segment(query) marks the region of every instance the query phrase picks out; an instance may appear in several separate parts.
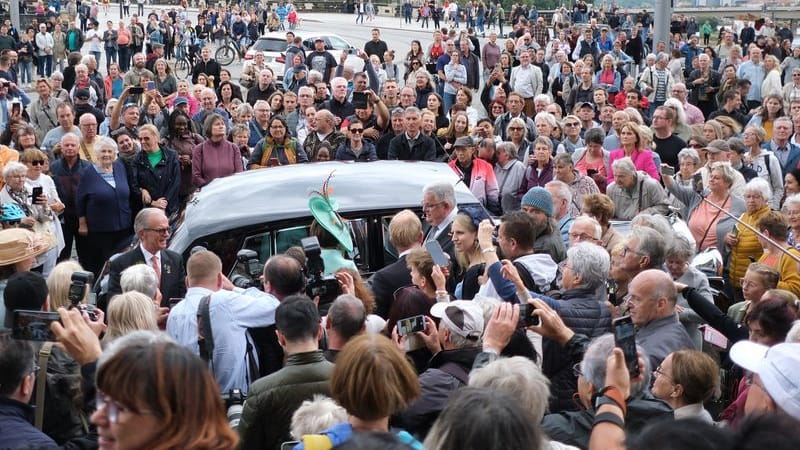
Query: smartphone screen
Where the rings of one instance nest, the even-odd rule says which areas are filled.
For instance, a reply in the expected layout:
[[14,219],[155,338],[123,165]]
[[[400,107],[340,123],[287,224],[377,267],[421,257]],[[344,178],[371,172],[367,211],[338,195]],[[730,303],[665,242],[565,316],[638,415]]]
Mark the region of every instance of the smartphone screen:
[[32,201],[35,202],[37,201],[39,197],[43,194],[43,188],[40,186],[32,188]]
[[368,100],[368,94],[361,92],[353,92],[352,97],[352,102],[355,109],[366,109]]
[[50,323],[61,320],[57,312],[49,312],[29,310],[15,310],[13,314],[13,321],[12,338],[22,340],[38,341],[42,342],[49,341],[53,342],[58,340],[51,330]]
[[169,301],[169,308],[172,309],[180,302],[184,299],[182,298],[170,298]]
[[663,166],[662,165],[661,170],[662,175],[667,176],[674,176],[675,174],[675,170],[673,167],[669,166]]
[[539,326],[541,325],[541,320],[538,316],[533,314],[533,312],[536,308],[533,305],[523,301],[520,305],[520,327]]
[[447,257],[438,241],[432,240],[425,243],[425,247],[430,254],[433,260],[434,264],[444,267],[448,266],[449,262],[449,258]]
[[148,81],[147,84],[147,90],[150,91],[155,89],[155,82],[153,81]]
[[137,87],[132,87],[129,89],[129,93],[133,95],[141,94],[144,92],[144,88],[139,86],[135,86]]
[[268,161],[268,167],[276,167],[280,165],[278,158],[270,158]]
[[398,335],[403,336],[426,330],[425,329],[425,316],[421,315],[417,315],[409,318],[398,320],[397,325]]
[[631,377],[635,377],[639,375],[640,369],[638,362],[638,356],[636,351],[635,332],[634,326],[630,316],[625,316],[614,320],[613,323],[615,346],[621,348],[624,354],[626,363]]

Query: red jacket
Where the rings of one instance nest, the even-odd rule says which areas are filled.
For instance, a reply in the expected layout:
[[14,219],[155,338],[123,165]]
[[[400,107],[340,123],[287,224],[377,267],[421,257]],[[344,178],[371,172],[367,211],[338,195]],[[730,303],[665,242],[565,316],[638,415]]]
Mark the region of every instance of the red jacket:
[[[475,196],[485,207],[491,211],[499,210],[499,190],[494,170],[491,164],[475,156],[472,161],[472,167],[470,179],[468,183],[470,190]],[[447,163],[458,175],[463,176],[462,172],[456,165],[455,159]]]

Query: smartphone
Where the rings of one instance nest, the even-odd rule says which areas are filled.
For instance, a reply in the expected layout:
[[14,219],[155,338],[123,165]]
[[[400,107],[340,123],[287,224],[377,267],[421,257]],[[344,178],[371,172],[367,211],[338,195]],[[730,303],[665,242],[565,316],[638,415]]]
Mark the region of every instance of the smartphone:
[[270,158],[268,161],[268,167],[275,167],[280,166],[280,163],[278,158]]
[[12,105],[12,116],[17,116],[21,114],[22,106],[20,103],[14,102]]
[[541,325],[541,321],[540,317],[534,314],[535,306],[526,302],[522,302],[524,303],[520,303],[520,327],[539,326]]
[[296,445],[297,445],[301,442],[299,441],[286,441],[288,442],[283,442],[281,445],[280,450],[290,450],[294,449]]
[[155,88],[155,82],[153,81],[148,81],[147,84],[147,90],[150,91],[154,90]]
[[26,340],[44,342],[56,342],[57,338],[50,328],[51,323],[59,321],[60,318],[57,312],[49,312],[30,310],[15,310],[13,313],[13,321],[12,338],[22,340]]
[[145,89],[142,87],[139,86],[129,87],[129,93],[133,95],[138,95],[143,94]]
[[613,329],[615,342],[615,346],[621,348],[624,354],[625,360],[629,373],[632,378],[638,376],[640,372],[636,347],[634,325],[630,315],[618,318],[613,321]]
[[432,240],[425,243],[425,247],[430,254],[433,260],[434,264],[443,267],[447,267],[449,264],[449,258],[447,257],[438,241]]
[[352,92],[352,103],[355,109],[367,109],[368,99],[369,95],[364,92]]
[[415,333],[420,332],[425,330],[425,316],[421,315],[411,317],[407,318],[397,321],[397,328],[399,336],[404,336]]
[[693,175],[692,184],[693,182],[693,187],[694,191],[698,193],[702,193],[704,189],[704,188],[702,180],[702,175],[698,172]]
[[661,174],[665,176],[674,176],[675,174],[675,170],[673,167],[669,166],[662,166],[661,169]]
[[35,203],[38,199],[43,193],[43,189],[41,186],[37,186],[32,189],[32,201]]
[[170,297],[168,307],[169,305],[170,310],[174,308],[177,304],[183,300],[183,298],[171,298]]

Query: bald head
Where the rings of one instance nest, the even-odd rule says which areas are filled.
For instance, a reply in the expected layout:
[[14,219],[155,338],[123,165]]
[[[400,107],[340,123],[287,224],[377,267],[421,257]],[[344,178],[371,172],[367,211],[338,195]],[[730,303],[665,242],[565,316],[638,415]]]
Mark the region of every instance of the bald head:
[[640,327],[645,326],[654,320],[658,320],[675,314],[675,307],[677,296],[677,291],[673,281],[669,274],[661,270],[649,269],[641,272],[634,277],[629,284],[628,289],[629,294],[627,302],[630,314],[634,324]]
[[301,292],[305,287],[305,279],[299,262],[294,258],[281,254],[270,257],[264,267],[264,276],[265,290],[274,295],[279,299]]

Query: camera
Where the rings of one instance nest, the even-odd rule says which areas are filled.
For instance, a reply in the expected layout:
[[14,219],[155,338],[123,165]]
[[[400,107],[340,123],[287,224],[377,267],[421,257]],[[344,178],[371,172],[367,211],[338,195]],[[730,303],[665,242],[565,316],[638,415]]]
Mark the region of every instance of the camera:
[[71,281],[68,292],[68,299],[72,308],[77,308],[87,312],[91,320],[97,320],[93,305],[82,305],[81,302],[84,298],[88,289],[93,285],[94,279],[93,273],[85,271],[74,271],[71,277]]
[[306,273],[307,279],[306,290],[306,294],[311,298],[319,297],[319,302],[320,312],[327,311],[327,306],[335,300],[341,293],[341,287],[339,281],[332,275],[325,275],[324,270],[324,263],[321,256],[321,247],[317,237],[314,236],[301,239],[301,244],[306,256]]
[[231,277],[231,282],[234,286],[245,289],[252,287],[261,288],[262,286],[260,279],[264,267],[259,260],[258,255],[255,251],[248,249],[243,249],[237,252],[237,263],[235,272]]
[[244,403],[247,397],[247,396],[238,389],[232,389],[225,393],[220,394],[225,405],[226,414],[229,425],[233,430],[237,430],[241,417]]

